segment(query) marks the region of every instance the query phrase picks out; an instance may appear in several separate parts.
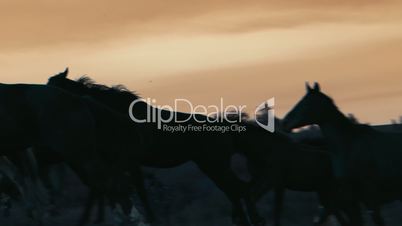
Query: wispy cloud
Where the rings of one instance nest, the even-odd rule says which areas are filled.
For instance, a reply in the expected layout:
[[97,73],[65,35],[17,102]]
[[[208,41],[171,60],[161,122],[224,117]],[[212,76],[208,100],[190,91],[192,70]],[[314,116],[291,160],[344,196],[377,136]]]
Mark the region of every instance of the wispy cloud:
[[184,95],[205,103],[213,100],[215,96],[225,96],[235,102],[253,105],[267,97],[275,96],[279,99],[277,112],[286,111],[302,92],[302,83],[306,80],[316,80],[324,82],[328,88],[341,101],[340,105],[362,116],[364,120],[386,121],[392,113],[395,118],[402,110],[390,104],[381,114],[369,115],[364,98],[371,99],[377,104],[383,104],[380,98],[371,98],[375,95],[387,97],[387,101],[398,101],[402,98],[390,98],[398,95],[400,89],[394,84],[402,84],[400,63],[402,48],[402,2],[394,0],[359,0],[355,1],[305,0],[236,1],[228,0],[182,1],[177,0],[155,1],[124,0],[112,2],[105,0],[92,1],[70,0],[52,1],[48,0],[30,1],[15,0],[0,3],[0,64],[1,82],[45,82],[48,76],[68,66],[77,76],[86,73],[105,83],[122,83],[166,101],[170,98]]
[[173,33],[177,34],[221,32],[252,32],[256,30],[297,26],[313,23],[333,23],[349,21],[359,22],[393,20],[401,17],[399,13],[401,4],[396,1],[388,0],[379,2],[367,0],[351,1],[320,1],[289,1],[230,1],[226,0],[216,1],[211,0],[201,1],[131,1],[127,0],[112,2],[104,0],[94,1],[86,1],[70,0],[54,1],[44,0],[32,2],[19,0],[0,3],[0,23],[2,31],[2,40],[0,47],[3,50],[51,45],[67,42],[71,44],[90,44],[123,37],[130,37],[134,39],[146,38],[150,35]]

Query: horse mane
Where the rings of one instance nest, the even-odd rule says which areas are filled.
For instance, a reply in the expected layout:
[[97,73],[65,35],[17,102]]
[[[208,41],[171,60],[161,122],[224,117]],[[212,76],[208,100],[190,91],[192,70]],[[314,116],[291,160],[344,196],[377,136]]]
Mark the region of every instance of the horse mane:
[[132,99],[140,99],[141,97],[135,92],[128,89],[128,88],[121,84],[112,86],[111,87],[101,84],[96,83],[93,79],[89,77],[84,75],[77,79],[76,82],[77,82],[83,85],[87,88],[93,91],[100,93],[112,95],[117,95]]

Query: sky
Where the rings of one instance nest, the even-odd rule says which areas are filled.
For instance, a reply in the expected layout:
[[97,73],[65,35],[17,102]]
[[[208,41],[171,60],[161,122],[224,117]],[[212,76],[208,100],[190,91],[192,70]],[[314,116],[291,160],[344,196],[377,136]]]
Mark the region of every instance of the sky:
[[187,98],[194,104],[210,105],[219,103],[222,96],[225,105],[246,105],[250,112],[263,101],[275,96],[275,108],[277,116],[282,117],[305,94],[304,81],[319,81],[323,91],[331,95],[344,113],[352,113],[363,122],[383,124],[402,115],[402,13],[402,1],[386,0],[333,0],[267,0],[263,1],[221,0],[186,1],[179,0],[159,1],[120,0],[114,1],[100,0],[94,1],[64,0],[54,1],[46,0],[28,1],[16,0],[10,1],[0,0],[0,83],[45,83],[48,77],[69,67],[71,79],[85,74],[97,81],[108,85],[123,84],[147,98],[155,98],[158,105],[173,104],[174,98]]

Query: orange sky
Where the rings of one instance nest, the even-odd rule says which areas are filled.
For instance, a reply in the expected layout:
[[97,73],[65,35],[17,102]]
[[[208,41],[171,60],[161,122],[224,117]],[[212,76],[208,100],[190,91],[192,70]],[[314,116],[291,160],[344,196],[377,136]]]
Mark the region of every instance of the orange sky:
[[158,104],[171,104],[174,98],[187,98],[198,104],[215,104],[223,97],[226,104],[247,105],[251,109],[270,97],[275,97],[277,114],[282,117],[304,93],[304,81],[320,81],[324,90],[331,94],[343,111],[352,112],[364,122],[386,123],[402,114],[402,13],[402,2],[390,0],[356,0],[321,1],[306,0],[244,1],[222,0],[187,1],[139,1],[135,0],[113,1],[100,0],[94,1],[65,0],[53,1],[47,0],[29,1],[14,0],[6,2],[0,0],[0,82],[9,83],[21,82],[30,83],[46,83],[47,77],[69,66],[73,77],[86,73],[101,83],[112,84],[122,83],[146,97],[156,98]]

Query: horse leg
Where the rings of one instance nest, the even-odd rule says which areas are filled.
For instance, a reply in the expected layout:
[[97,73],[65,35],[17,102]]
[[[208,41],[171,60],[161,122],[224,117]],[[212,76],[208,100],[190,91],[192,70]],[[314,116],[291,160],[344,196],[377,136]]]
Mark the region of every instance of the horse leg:
[[3,216],[5,217],[9,217],[10,215],[10,211],[12,207],[12,203],[11,198],[9,195],[0,192],[0,200],[1,208],[3,211]]
[[105,218],[105,198],[103,197],[99,197],[98,200],[98,208],[97,219],[95,220],[95,224],[99,224],[104,222]]
[[17,167],[19,167],[21,171],[23,179],[23,188],[26,195],[26,199],[28,214],[36,221],[38,225],[42,225],[45,212],[45,207],[48,203],[48,197],[45,189],[39,177],[38,169],[36,159],[33,153],[33,148],[31,147],[24,152],[17,152],[14,159],[17,163]]
[[59,205],[58,200],[62,195],[62,185],[64,177],[64,168],[65,166],[59,163],[55,164],[43,163],[40,167],[39,166],[41,174],[40,175],[41,179],[44,183],[45,186],[49,192],[50,204],[50,215],[53,216],[57,216],[60,214],[59,209]]
[[[336,202],[331,194],[331,193],[324,191],[321,190],[317,192],[319,200],[322,205],[322,206],[319,207],[319,214],[318,218],[316,222],[314,222],[314,225],[323,225],[328,219],[331,214],[335,214],[339,222],[343,222],[344,220],[343,215],[336,211],[335,202]],[[342,226],[346,226],[345,225],[341,223]]]
[[358,202],[351,201],[351,200],[344,197],[344,194],[340,195],[338,191],[326,187],[318,191],[319,200],[323,206],[323,211],[321,211],[320,216],[318,220],[314,225],[321,225],[325,223],[330,215],[334,214],[340,225],[345,226],[359,226],[363,224],[363,220],[360,213],[360,207]]
[[379,206],[375,206],[377,207],[372,208],[370,212],[369,210],[369,213],[372,219],[377,226],[385,226],[384,218],[383,218],[381,214],[381,210]]
[[136,190],[141,201],[144,207],[145,212],[146,216],[146,222],[148,223],[153,222],[155,218],[152,210],[150,206],[150,203],[148,199],[148,193],[145,187],[145,185],[144,181],[145,181],[143,173],[140,167],[134,167],[134,169],[132,169],[130,173],[136,188]]
[[12,201],[15,200],[21,199],[25,201],[25,196],[23,186],[22,177],[19,171],[16,167],[8,158],[4,157],[0,157],[0,170],[2,177],[0,183],[1,192],[0,190],[1,196],[1,201],[3,205],[3,215],[7,217],[10,213],[12,206]]
[[[130,195],[131,193],[127,191],[125,187],[123,188],[126,190],[115,190],[111,192],[109,196],[108,196],[110,200],[112,200],[113,205],[115,205],[119,204],[123,213],[125,216],[129,216],[133,205],[132,201],[130,199]],[[117,187],[122,188],[121,184]]]
[[39,171],[39,176],[41,179],[43,183],[43,184],[48,191],[49,193],[49,202],[51,206],[54,204],[54,199],[52,186],[50,176],[49,174],[50,168],[51,167],[47,164],[40,164]]
[[[239,226],[251,226],[248,220],[247,214],[243,208],[241,200],[243,191],[245,191],[246,187],[245,183],[239,180],[230,169],[230,163],[228,169],[221,166],[217,166],[209,161],[203,162],[196,162],[201,171],[205,173],[225,194],[232,204],[232,221],[234,225]],[[218,164],[224,164],[223,161]]]
[[324,224],[328,219],[330,215],[330,212],[327,210],[328,209],[322,206],[319,206],[319,210],[318,219],[317,217],[314,221],[314,225],[319,226]]
[[12,206],[12,200],[13,196],[15,196],[14,198],[18,199],[18,192],[14,192],[18,189],[14,183],[6,176],[1,173],[0,174],[0,202],[1,208],[3,211],[3,216],[5,217],[9,217]]
[[349,202],[344,204],[343,208],[342,209],[345,213],[349,219],[350,224],[348,225],[355,226],[363,226],[363,220],[362,216],[361,209],[359,202],[355,201],[351,201]]
[[283,188],[275,188],[274,206],[274,225],[276,226],[280,226],[281,224],[281,222],[280,221],[283,208],[284,194],[285,189]]
[[123,212],[126,215],[124,216],[129,216],[133,207],[133,203],[131,201],[129,197],[125,197],[125,198],[120,199],[119,204],[121,205]]
[[4,204],[4,217],[9,217],[11,215],[12,203],[11,199],[10,198],[6,200]]
[[248,196],[246,194],[246,197],[244,199],[246,205],[250,218],[250,220],[253,225],[260,226],[265,226],[266,222],[264,218],[260,216],[256,207],[256,202]]
[[114,222],[118,225],[124,225],[128,222],[130,221],[130,214],[133,207],[133,204],[128,196],[123,194],[123,195],[118,192],[112,192],[114,193],[109,195],[110,206],[114,207],[115,218],[116,222]]
[[96,197],[100,197],[95,193],[97,192],[90,190],[89,193],[86,204],[83,212],[81,215],[78,226],[83,226],[87,224],[91,215],[92,210],[95,203]]
[[[102,161],[95,156],[89,161],[84,164],[74,163],[69,163],[70,167],[74,170],[81,180],[84,183],[88,186],[89,190],[87,201],[85,205],[84,210],[80,217],[79,224],[81,226],[86,224],[91,216],[92,210],[97,200],[100,204],[98,211],[100,215],[104,215],[102,209],[106,205],[102,205],[103,199],[108,198],[112,198],[111,196],[107,196],[109,193],[110,185],[115,186],[115,183],[110,183],[112,179],[114,179],[113,175],[109,172],[105,168]],[[119,194],[119,192],[115,192],[115,194]],[[102,218],[102,216],[98,216],[98,218]]]
[[251,224],[249,223],[247,215],[244,210],[242,204],[240,197],[235,194],[231,192],[225,192],[225,193],[231,202],[233,207],[232,218],[233,225],[238,226],[251,226]]
[[324,207],[319,208],[321,209],[320,212],[318,220],[315,223],[314,221],[314,225],[318,226],[323,225],[328,221],[330,215],[333,214],[334,214],[336,218],[340,225],[345,226],[354,226],[349,223],[349,221],[350,217],[345,217],[345,213],[347,216],[348,214],[343,212],[339,210],[330,210],[324,206]]

